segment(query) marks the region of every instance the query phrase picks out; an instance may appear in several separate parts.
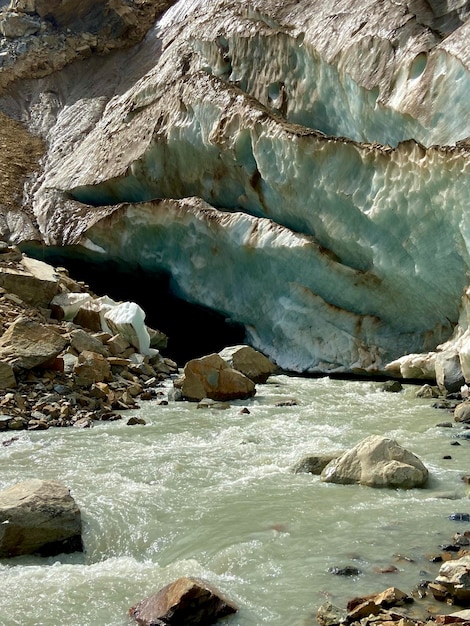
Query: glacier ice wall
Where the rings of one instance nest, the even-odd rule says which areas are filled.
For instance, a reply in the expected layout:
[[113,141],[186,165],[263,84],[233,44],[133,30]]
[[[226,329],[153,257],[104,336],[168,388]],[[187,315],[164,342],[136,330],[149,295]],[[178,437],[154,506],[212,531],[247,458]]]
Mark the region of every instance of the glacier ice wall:
[[143,43],[127,53],[77,64],[43,80],[19,84],[0,100],[0,109],[27,118],[29,126],[49,142],[42,170],[24,191],[28,210],[11,230],[10,237],[20,242],[33,229],[44,244],[78,247],[131,267],[170,272],[173,290],[187,300],[213,308],[245,326],[250,342],[290,370],[382,373],[387,362],[407,353],[431,350],[451,335],[468,278],[470,233],[466,213],[470,196],[469,153],[470,55],[467,44],[470,25],[468,3],[457,0],[447,2],[340,0],[332,6],[319,0],[297,1],[255,0],[248,5],[235,0],[180,0],[158,20]]

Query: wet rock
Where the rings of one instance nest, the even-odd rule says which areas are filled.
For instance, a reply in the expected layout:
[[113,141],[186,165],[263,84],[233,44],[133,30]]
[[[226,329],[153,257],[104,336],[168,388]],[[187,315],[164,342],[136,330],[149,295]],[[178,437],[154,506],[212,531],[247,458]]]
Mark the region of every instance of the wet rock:
[[65,348],[67,341],[62,335],[49,326],[24,317],[20,317],[12,323],[0,339],[0,360],[8,362],[14,368],[31,369],[47,362],[54,358]]
[[230,408],[230,404],[226,402],[220,402],[213,400],[209,398],[204,398],[198,403],[197,408],[199,409],[203,409],[207,408],[221,410],[225,410]]
[[127,425],[131,426],[136,425],[146,425],[146,420],[142,418],[134,416],[134,417],[129,418],[129,419],[126,424]]
[[64,552],[82,551],[81,526],[81,514],[67,487],[58,481],[47,481],[33,479],[15,485],[0,493],[0,558],[4,558],[30,554],[39,554],[45,556],[55,555]]
[[214,588],[204,581],[195,578],[183,577],[171,583],[153,595],[147,598],[129,609],[129,615],[135,619],[140,626],[152,626],[159,624],[170,626],[192,625],[197,626],[213,624],[220,618],[236,612],[238,608],[225,598]]
[[419,398],[435,398],[439,397],[439,390],[435,387],[428,384],[424,384],[416,393],[416,397]]
[[240,372],[229,367],[227,363],[217,354],[213,354],[198,359],[194,359],[185,364],[181,388],[183,396],[189,400],[199,401],[207,397],[213,400],[226,401],[251,397],[256,393],[255,384]]
[[470,514],[468,513],[453,513],[447,517],[452,521],[466,522],[470,522]]
[[247,345],[238,345],[224,348],[219,354],[227,363],[232,368],[242,373],[250,379],[256,384],[265,383],[269,377],[277,371],[277,366],[260,352]]
[[359,569],[353,566],[335,567],[328,568],[328,572],[340,576],[357,576],[363,573]]
[[308,455],[301,459],[293,466],[292,471],[295,473],[309,473],[315,475],[320,475],[325,467],[333,460],[341,456],[342,452],[336,452],[338,453]]
[[382,391],[386,392],[397,393],[401,392],[403,389],[403,387],[399,381],[394,380],[390,380],[385,382],[382,386]]
[[395,441],[385,437],[372,435],[361,442],[338,458],[332,461],[326,466],[321,475],[321,480],[325,482],[333,482],[343,484],[351,484],[356,483],[373,487],[410,488],[424,486],[428,478],[428,470],[416,456],[402,447]]

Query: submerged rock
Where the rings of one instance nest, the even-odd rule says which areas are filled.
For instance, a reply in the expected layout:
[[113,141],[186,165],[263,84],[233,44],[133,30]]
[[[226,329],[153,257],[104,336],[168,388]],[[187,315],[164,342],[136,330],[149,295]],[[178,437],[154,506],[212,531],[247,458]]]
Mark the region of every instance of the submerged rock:
[[321,481],[345,484],[356,483],[373,487],[405,488],[422,487],[426,484],[428,477],[428,470],[416,456],[402,447],[395,441],[382,436],[372,435],[361,442],[338,458],[330,462],[321,473]]
[[0,493],[0,559],[30,554],[39,554],[43,556],[50,556],[65,552],[83,551],[81,532],[81,513],[67,487],[58,481],[31,480],[16,484]]

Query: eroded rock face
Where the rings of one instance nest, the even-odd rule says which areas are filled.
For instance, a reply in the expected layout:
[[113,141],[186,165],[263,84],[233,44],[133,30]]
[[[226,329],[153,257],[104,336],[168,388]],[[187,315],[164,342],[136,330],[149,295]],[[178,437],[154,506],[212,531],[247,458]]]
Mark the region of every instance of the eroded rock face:
[[428,470],[416,456],[402,447],[395,441],[382,436],[372,435],[361,442],[338,458],[329,463],[321,473],[321,481],[345,484],[351,484],[356,483],[372,487],[409,488],[425,486],[428,478]]
[[[174,289],[188,301],[215,309],[246,328],[246,341],[288,370],[316,372],[384,373],[386,364],[405,354],[434,351],[453,331],[470,261],[465,209],[470,191],[468,138],[470,131],[468,109],[470,82],[468,47],[469,12],[466,3],[455,0],[439,6],[375,0],[338,2],[257,0],[247,6],[237,0],[179,1],[164,14],[137,49],[94,59],[93,50],[102,50],[100,41],[85,43],[91,59],[28,85],[16,81],[0,101],[0,110],[28,121],[28,128],[48,140],[47,155],[35,180],[25,183],[25,208],[10,207],[0,224],[1,231],[16,241],[36,240],[95,261],[110,261],[150,273],[169,272]],[[63,4],[67,24],[89,19],[68,3]],[[112,17],[125,11],[120,3],[99,2],[96,11],[107,7]]]
[[49,556],[65,552],[81,551],[83,549],[81,535],[81,517],[80,510],[71,495],[67,487],[58,481],[45,481],[37,479],[31,480],[16,484],[0,493],[0,558],[5,558],[29,554],[38,554]]
[[181,624],[193,625],[214,624],[218,619],[237,612],[237,607],[225,598],[215,589],[204,581],[194,578],[183,577],[168,585],[152,596],[144,600],[129,610],[129,614],[135,619],[140,626],[149,626],[160,624],[179,626]]

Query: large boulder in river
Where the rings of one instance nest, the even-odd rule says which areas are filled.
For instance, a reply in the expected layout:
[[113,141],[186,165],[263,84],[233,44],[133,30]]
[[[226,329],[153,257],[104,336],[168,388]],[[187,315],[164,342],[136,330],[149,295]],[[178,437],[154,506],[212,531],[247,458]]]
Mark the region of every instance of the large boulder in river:
[[221,595],[216,589],[199,579],[187,577],[182,577],[141,602],[129,610],[129,614],[137,621],[140,626],[153,626],[157,624],[172,626],[190,625],[199,626],[212,624],[220,618],[236,612],[237,607]]
[[240,372],[231,368],[217,353],[191,360],[185,365],[181,387],[182,394],[187,400],[199,401],[206,397],[213,400],[226,401],[238,399],[244,399],[254,396],[256,391],[254,382]]
[[69,489],[59,481],[32,479],[12,486],[0,493],[0,558],[14,557],[19,555],[36,554],[47,556],[83,550],[81,534],[81,516],[79,508],[70,494]]
[[65,347],[67,343],[67,339],[49,325],[39,323],[25,317],[20,317],[14,321],[0,338],[0,360],[7,362],[14,368],[30,369],[42,365],[55,358]]
[[224,348],[219,354],[228,364],[232,368],[242,373],[249,378],[256,384],[260,384],[265,383],[269,376],[273,374],[277,369],[276,365],[260,352],[247,345],[238,345]]
[[416,456],[402,447],[395,441],[385,437],[373,435],[368,437],[354,447],[327,465],[321,475],[321,481],[345,484],[352,484],[356,483],[373,487],[409,488],[424,486],[428,478],[428,470]]

